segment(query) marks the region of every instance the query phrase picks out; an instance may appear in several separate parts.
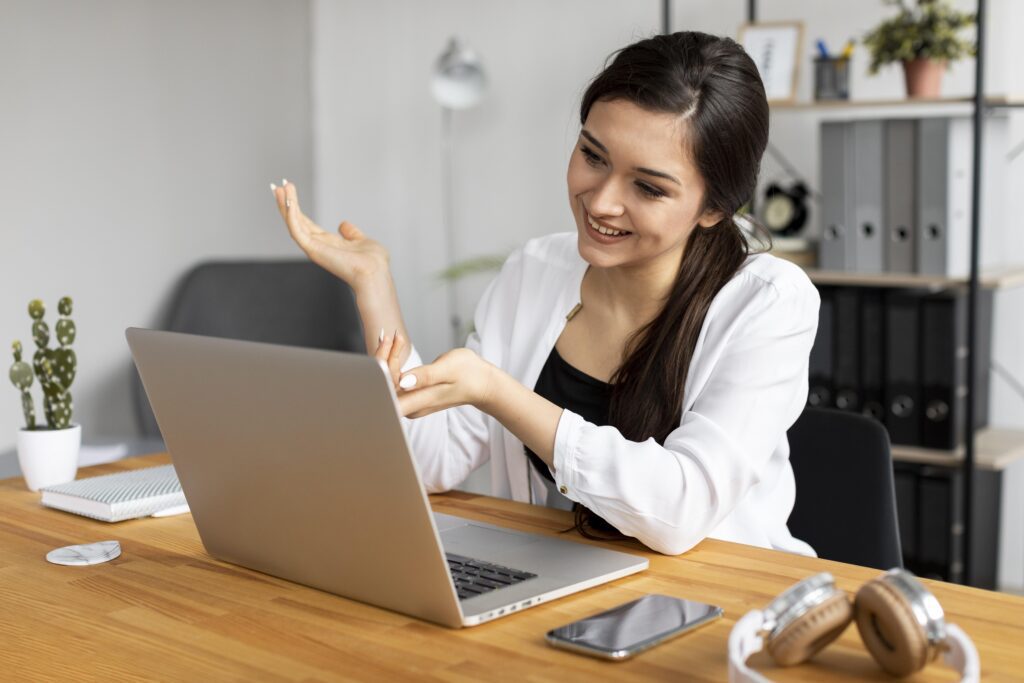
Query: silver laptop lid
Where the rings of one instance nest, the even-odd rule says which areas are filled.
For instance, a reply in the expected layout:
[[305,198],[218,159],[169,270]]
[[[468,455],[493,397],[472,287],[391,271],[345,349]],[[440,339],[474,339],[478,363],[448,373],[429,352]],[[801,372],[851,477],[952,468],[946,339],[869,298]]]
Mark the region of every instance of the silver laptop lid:
[[453,627],[462,624],[462,615],[428,503],[398,417],[394,392],[380,365],[370,356],[129,328],[125,334],[206,550],[217,558],[333,593]]

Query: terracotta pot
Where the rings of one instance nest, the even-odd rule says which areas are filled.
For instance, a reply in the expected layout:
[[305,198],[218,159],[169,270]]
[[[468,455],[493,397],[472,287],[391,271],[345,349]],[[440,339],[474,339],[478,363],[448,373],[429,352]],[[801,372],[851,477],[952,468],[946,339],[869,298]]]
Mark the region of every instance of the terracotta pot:
[[910,98],[936,98],[941,96],[941,87],[942,77],[947,65],[945,61],[937,61],[925,58],[921,58],[903,62],[907,93]]

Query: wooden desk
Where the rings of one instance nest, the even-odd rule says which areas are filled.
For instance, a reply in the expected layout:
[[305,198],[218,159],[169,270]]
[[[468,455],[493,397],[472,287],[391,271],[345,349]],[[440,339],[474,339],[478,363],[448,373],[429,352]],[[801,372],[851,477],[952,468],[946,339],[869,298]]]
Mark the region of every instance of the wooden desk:
[[[648,571],[474,628],[450,630],[214,560],[204,552],[190,515],[108,524],[43,508],[18,478],[0,481],[0,680],[32,680],[314,681],[426,679],[452,681],[511,681],[674,680],[726,681],[727,675],[726,641],[733,623],[750,608],[761,607],[784,588],[817,571],[830,570],[842,588],[852,591],[877,571],[712,540],[677,558],[647,552],[637,543],[613,544],[650,557]],[[622,663],[605,662],[550,648],[542,638],[547,630],[651,592],[659,592],[719,604],[726,610],[722,620]],[[965,629],[979,646],[984,680],[1003,681],[1024,679],[1024,599],[945,583],[927,582],[944,606],[948,618]],[[571,525],[568,513],[465,493],[431,497],[435,509],[520,529],[553,534]],[[782,681],[887,680],[860,645],[855,628],[849,628],[841,639],[812,663],[788,670],[772,669],[762,653],[753,659],[765,673]],[[43,556],[55,546],[118,539],[124,554],[112,562],[87,568],[49,565]],[[90,468],[80,474],[86,476],[169,462],[159,454]],[[934,665],[907,681],[945,681],[957,678],[942,666]]]

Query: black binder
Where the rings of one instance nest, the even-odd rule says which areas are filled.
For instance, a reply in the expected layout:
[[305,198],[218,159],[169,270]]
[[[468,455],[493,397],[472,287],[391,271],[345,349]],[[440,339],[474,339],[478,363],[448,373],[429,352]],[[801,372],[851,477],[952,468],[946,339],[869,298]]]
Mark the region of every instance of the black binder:
[[[923,410],[921,416],[922,445],[926,447],[953,450],[964,442],[966,422],[965,418],[967,357],[967,293],[962,290],[950,290],[927,296],[922,301],[921,377]],[[989,372],[991,341],[991,327],[993,294],[991,290],[980,290],[978,298],[977,331],[975,347],[975,428],[986,426],[988,419]]]
[[861,413],[880,421],[884,421],[885,413],[885,378],[884,355],[885,346],[884,327],[884,290],[875,288],[864,288],[861,294],[860,363]]
[[832,403],[833,328],[833,288],[819,285],[820,305],[817,331],[809,360],[809,388],[807,404],[816,407],[830,407]]
[[885,422],[893,444],[920,445],[920,412],[921,408],[919,364],[920,294],[911,290],[891,290],[885,294],[885,391],[886,405]]
[[849,287],[839,287],[834,292],[835,330],[833,369],[834,406],[842,410],[859,412],[861,407],[860,378],[860,294],[859,288]]

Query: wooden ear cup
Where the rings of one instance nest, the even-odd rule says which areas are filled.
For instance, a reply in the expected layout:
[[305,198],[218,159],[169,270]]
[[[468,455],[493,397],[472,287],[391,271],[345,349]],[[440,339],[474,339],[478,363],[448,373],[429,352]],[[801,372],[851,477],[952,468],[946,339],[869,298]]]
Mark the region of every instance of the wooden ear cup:
[[855,596],[856,623],[863,642],[874,658],[885,671],[896,676],[905,676],[923,668],[930,660],[930,649],[924,629],[917,621],[907,600],[894,588],[879,577],[863,585]]
[[838,593],[801,616],[768,641],[767,650],[776,662],[784,667],[804,662],[833,641],[844,631],[853,618],[853,610],[852,606],[844,593]]

